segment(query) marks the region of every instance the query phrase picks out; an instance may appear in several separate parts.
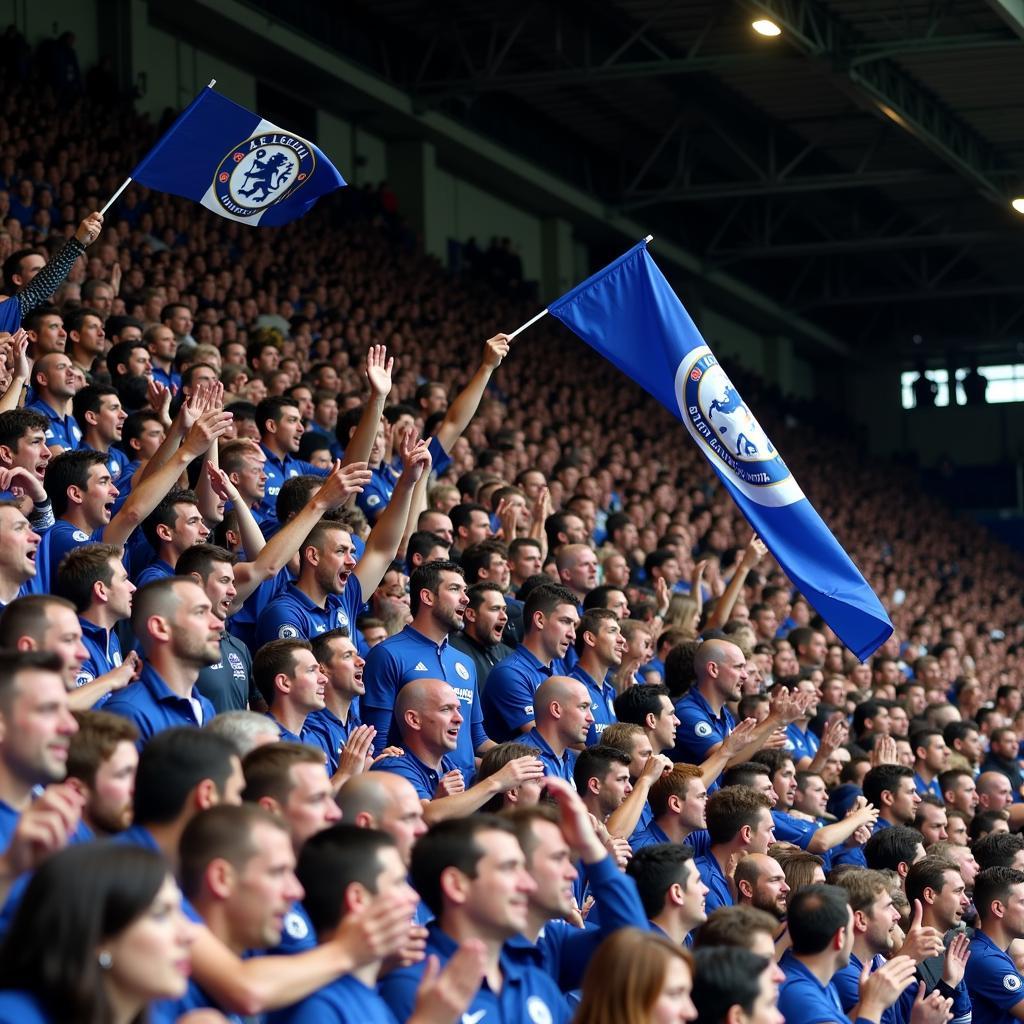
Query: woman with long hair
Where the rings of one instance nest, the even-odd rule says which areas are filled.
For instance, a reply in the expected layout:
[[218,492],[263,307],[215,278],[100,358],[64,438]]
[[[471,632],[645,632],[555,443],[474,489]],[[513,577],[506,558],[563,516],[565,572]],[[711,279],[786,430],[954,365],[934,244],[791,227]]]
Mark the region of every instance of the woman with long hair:
[[187,988],[193,928],[182,911],[180,893],[165,861],[154,852],[131,846],[93,843],[69,847],[45,861],[28,885],[0,951],[0,1024],[135,1024],[145,1019],[145,1010],[151,1001],[180,998]]
[[689,951],[658,934],[624,927],[603,942],[589,964],[583,983],[581,1002],[573,1024],[683,1024],[696,1020],[697,1012],[692,999],[693,977],[693,960]]

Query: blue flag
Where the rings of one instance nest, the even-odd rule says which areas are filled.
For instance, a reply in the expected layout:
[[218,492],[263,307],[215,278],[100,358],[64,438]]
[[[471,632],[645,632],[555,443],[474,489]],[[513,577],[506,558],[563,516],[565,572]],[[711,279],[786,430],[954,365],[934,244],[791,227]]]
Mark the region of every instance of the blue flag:
[[874,652],[894,630],[878,598],[802,492],[781,457],[706,344],[681,303],[642,243],[549,306],[548,311],[681,419],[752,526],[790,578],[850,650],[862,661]]
[[277,226],[301,217],[324,195],[346,184],[338,170],[315,145],[243,108],[207,86],[135,168],[130,178],[148,187],[193,199],[220,216],[251,225]]

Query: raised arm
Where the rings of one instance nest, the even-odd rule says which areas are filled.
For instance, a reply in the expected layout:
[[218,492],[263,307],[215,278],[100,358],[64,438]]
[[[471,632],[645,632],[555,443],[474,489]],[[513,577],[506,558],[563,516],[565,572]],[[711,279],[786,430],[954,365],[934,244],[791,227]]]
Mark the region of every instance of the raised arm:
[[749,573],[767,553],[767,549],[763,542],[755,534],[747,546],[741,559],[723,595],[716,603],[708,619],[705,630],[721,629],[729,619]]
[[344,439],[344,464],[368,462],[379,422],[392,387],[392,372],[395,358],[387,356],[386,345],[374,345],[369,349],[365,373],[370,387],[370,394],[358,424],[350,439]]
[[22,393],[31,376],[31,371],[27,357],[28,339],[27,332],[20,328],[11,337],[12,379],[9,387],[0,398],[0,412],[5,412],[18,408]]
[[401,456],[404,469],[395,485],[391,500],[379,517],[366,542],[364,553],[355,568],[354,572],[359,581],[363,594],[368,596],[377,588],[395,557],[404,532],[414,489],[421,477],[429,471],[430,458],[426,441],[416,440],[411,432],[402,441]]
[[450,452],[456,440],[460,437],[475,415],[492,375],[508,352],[510,344],[506,334],[499,334],[487,340],[480,366],[469,382],[450,405],[445,416],[436,433],[436,437],[446,453]]

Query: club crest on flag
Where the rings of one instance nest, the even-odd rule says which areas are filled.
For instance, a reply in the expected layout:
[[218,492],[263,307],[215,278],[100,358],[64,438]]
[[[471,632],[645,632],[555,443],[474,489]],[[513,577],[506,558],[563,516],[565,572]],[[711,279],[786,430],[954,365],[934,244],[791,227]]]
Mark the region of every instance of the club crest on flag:
[[[699,346],[688,353],[677,374],[677,398],[684,422],[696,440],[705,447],[743,492],[763,504],[780,505],[799,500],[802,494],[785,463],[722,367],[707,346]],[[768,488],[775,489],[770,498],[764,491]]]
[[253,216],[289,197],[311,177],[316,167],[316,157],[313,147],[303,139],[284,133],[268,133],[252,136],[233,148],[220,163],[214,176],[214,194],[227,213],[240,217]]

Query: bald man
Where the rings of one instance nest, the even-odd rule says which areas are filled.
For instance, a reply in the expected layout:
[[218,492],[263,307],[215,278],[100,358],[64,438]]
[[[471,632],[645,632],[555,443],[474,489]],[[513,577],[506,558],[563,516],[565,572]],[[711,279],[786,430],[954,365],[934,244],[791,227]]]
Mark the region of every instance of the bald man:
[[773,858],[765,854],[753,853],[742,858],[736,868],[734,877],[739,905],[747,905],[769,913],[780,922],[786,917],[789,889],[782,866]]
[[447,818],[468,816],[494,796],[544,775],[543,766],[537,757],[523,757],[512,760],[498,772],[467,790],[461,770],[454,767],[450,756],[458,744],[459,730],[463,722],[458,694],[447,682],[437,679],[419,679],[406,684],[397,695],[395,715],[404,755],[380,759],[372,767],[372,771],[389,772],[404,777],[413,787],[423,803],[424,818],[428,825]]
[[416,791],[406,778],[388,771],[374,771],[351,777],[342,787],[337,796],[343,820],[358,827],[387,832],[395,841],[404,864],[409,867],[413,844],[427,830],[422,804]]
[[[747,678],[745,655],[737,645],[729,641],[714,639],[705,641],[698,647],[694,657],[694,666],[697,682],[678,702],[675,708],[679,723],[672,760],[676,762],[702,764],[716,750],[735,727],[735,719],[726,704],[739,702],[743,684]],[[783,730],[799,717],[812,700],[812,694],[797,694],[791,698],[783,695],[773,701],[770,713],[753,731],[751,741],[729,761],[728,766],[744,763],[778,730]]]
[[152,736],[168,728],[182,725],[201,726],[216,715],[214,706],[194,688],[200,670],[219,661],[223,622],[214,615],[211,600],[200,586],[187,577],[170,577],[151,582],[134,594],[131,619],[132,631],[143,647],[144,663],[139,681],[114,693],[104,706],[104,710],[128,717],[140,733],[138,744],[140,750]]
[[573,785],[573,774],[578,751],[585,747],[588,733],[594,721],[589,690],[580,680],[565,676],[552,676],[539,687],[534,699],[535,726],[518,741],[537,748],[546,775],[558,777]]

